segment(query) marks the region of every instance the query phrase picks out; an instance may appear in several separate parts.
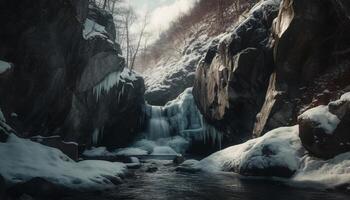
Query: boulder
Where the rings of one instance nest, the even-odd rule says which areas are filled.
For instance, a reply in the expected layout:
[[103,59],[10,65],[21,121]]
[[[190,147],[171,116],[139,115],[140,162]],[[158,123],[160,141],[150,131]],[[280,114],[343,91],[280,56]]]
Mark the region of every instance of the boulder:
[[252,9],[248,18],[237,26],[219,45],[213,45],[208,51],[205,57],[199,64],[196,73],[196,78],[193,91],[194,97],[199,109],[207,121],[212,124],[218,129],[227,133],[224,137],[224,141],[228,144],[237,143],[247,140],[251,135],[256,115],[259,111],[263,103],[269,80],[274,65],[270,40],[272,21],[277,16],[279,5],[279,1],[272,1],[263,1],[257,6]]
[[349,133],[350,123],[350,93],[345,93],[339,100],[331,102],[326,106],[319,106],[315,108],[308,110],[298,117],[299,131],[299,135],[301,139],[303,146],[312,154],[320,158],[328,159],[336,156],[339,154],[350,151],[350,137]]

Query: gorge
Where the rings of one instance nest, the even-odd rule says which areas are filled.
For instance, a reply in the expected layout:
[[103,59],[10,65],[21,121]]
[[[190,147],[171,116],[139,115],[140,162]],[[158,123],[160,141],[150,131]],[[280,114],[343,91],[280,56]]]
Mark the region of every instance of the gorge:
[[[129,62],[123,45],[117,42],[118,19],[96,1],[80,0],[0,0],[0,135],[0,199],[55,199],[59,200],[78,199],[327,199],[349,199],[350,186],[350,3],[345,0],[271,0],[227,1],[199,0],[186,16],[190,19],[197,17],[189,28],[182,27],[184,34],[167,43],[159,56],[148,62],[137,61],[138,65],[148,65],[142,70],[128,68]],[[211,5],[218,5],[225,16],[221,19],[215,9],[211,9]],[[139,56],[151,59],[148,54]]]

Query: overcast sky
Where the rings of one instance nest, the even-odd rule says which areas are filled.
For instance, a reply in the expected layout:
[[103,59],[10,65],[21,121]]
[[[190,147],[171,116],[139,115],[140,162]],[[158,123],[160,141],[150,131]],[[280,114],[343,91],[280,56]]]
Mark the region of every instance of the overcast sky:
[[[134,7],[141,19],[145,14],[145,13],[149,12],[150,16],[148,28],[148,32],[151,32],[153,40],[156,39],[161,32],[167,29],[172,21],[182,14],[188,12],[192,7],[197,0],[126,0],[132,7]],[[135,26],[133,31],[137,32],[137,26]]]

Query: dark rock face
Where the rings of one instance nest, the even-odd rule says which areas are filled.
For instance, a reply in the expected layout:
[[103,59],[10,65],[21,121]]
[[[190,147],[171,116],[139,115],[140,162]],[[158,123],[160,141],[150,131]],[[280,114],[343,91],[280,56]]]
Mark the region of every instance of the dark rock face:
[[291,125],[296,123],[298,114],[307,107],[313,107],[322,104],[326,104],[341,93],[341,89],[350,84],[350,63],[348,58],[350,51],[346,50],[350,47],[350,25],[348,16],[350,7],[348,2],[333,0],[322,1],[318,0],[305,1],[299,0],[283,0],[281,6],[279,14],[274,23],[275,47],[274,46],[275,72],[270,79],[270,83],[265,102],[262,109],[257,117],[257,121],[254,128],[254,136],[258,137],[270,130],[282,126]]
[[[44,136],[55,135],[61,135],[65,140],[78,142],[90,145],[92,141],[92,136],[95,132],[96,142],[109,146],[122,146],[127,144],[138,130],[143,103],[144,84],[142,78],[124,70],[124,59],[118,55],[122,52],[118,45],[113,42],[115,38],[115,30],[112,16],[92,5],[89,6],[87,0],[60,0],[54,1],[42,0],[34,2],[27,0],[8,0],[0,2],[0,22],[3,26],[0,31],[0,59],[14,64],[13,72],[0,77],[0,104],[7,119],[7,123],[24,136],[31,136],[39,134]],[[104,31],[94,35],[94,31],[87,30],[87,19],[100,26],[104,27]],[[125,78],[121,78],[119,82],[114,80],[113,84],[106,84],[112,75],[118,76],[123,73]],[[17,117],[12,117],[11,113],[16,113]],[[128,76],[134,76],[131,80]]]
[[205,57],[200,63],[197,69],[195,82],[193,92],[197,105],[207,121],[219,129],[228,133],[224,136],[226,144],[231,144],[245,141],[251,136],[256,114],[258,113],[263,103],[269,79],[273,69],[272,49],[270,43],[271,28],[273,19],[277,16],[279,6],[278,1],[266,1],[252,11],[249,18],[244,21],[237,27],[233,31],[231,35],[218,45],[214,45],[210,48]]
[[[316,116],[304,117],[305,113],[298,118],[299,130],[299,134],[304,147],[312,154],[318,157],[328,159],[333,157],[339,154],[350,151],[350,136],[349,132],[350,124],[350,99],[343,98],[347,95],[349,96],[349,92],[339,100],[331,102],[326,106],[320,106],[323,107],[330,113],[325,112],[321,117],[327,119],[329,124],[334,126],[334,129],[328,130],[321,125],[318,119],[321,116],[315,117]],[[315,108],[317,109],[321,107]]]

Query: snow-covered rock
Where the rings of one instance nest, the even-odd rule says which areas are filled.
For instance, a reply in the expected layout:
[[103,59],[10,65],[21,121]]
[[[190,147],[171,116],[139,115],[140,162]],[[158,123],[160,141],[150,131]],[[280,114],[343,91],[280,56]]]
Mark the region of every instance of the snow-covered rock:
[[0,74],[1,74],[5,72],[10,69],[11,69],[12,66],[11,63],[10,63],[0,60]]
[[260,176],[274,176],[289,177],[293,175],[298,168],[300,160],[303,155],[302,146],[298,134],[298,126],[290,127],[279,128],[272,131],[259,138],[250,140],[245,143],[227,148],[221,151],[215,153],[199,162],[198,165],[202,169],[206,171],[231,171],[245,175]]
[[335,115],[329,112],[328,106],[326,106],[322,105],[308,110],[302,114],[298,117],[298,120],[308,120],[316,124],[316,128],[320,128],[324,130],[326,134],[332,134],[336,128],[340,121],[338,117]]
[[328,105],[324,105],[316,107],[306,111],[298,117],[298,121],[300,129],[300,137],[303,144],[308,151],[317,157],[329,159],[339,154],[350,151],[350,137],[349,133],[350,123],[350,93],[344,93],[339,100],[330,102]]
[[273,130],[267,133],[262,137],[250,140],[242,144],[233,146],[215,153],[200,161],[186,161],[181,165],[179,170],[190,171],[196,171],[201,170],[211,173],[215,173],[221,171],[228,171],[250,176],[274,176],[285,177],[280,180],[288,184],[295,185],[299,187],[303,187],[332,188],[341,187],[350,183],[350,153],[343,153],[331,159],[326,160],[318,159],[307,153],[302,145],[298,135],[299,129],[298,125],[291,127],[284,127]]
[[107,33],[104,26],[101,25],[92,20],[87,18],[84,24],[83,35],[84,39],[88,39],[87,40],[94,37],[108,38]]
[[179,95],[187,88],[192,86],[195,76],[195,71],[198,63],[211,44],[216,38],[214,37],[210,37],[205,34],[198,36],[193,36],[192,38],[188,38],[186,44],[188,44],[186,48],[186,52],[181,55],[177,56],[172,55],[170,56],[164,55],[162,59],[159,60],[155,67],[147,69],[144,73],[145,82],[146,86],[146,90],[145,97],[148,103],[154,105],[165,105],[169,101],[176,98]]
[[112,177],[117,179],[126,172],[126,166],[121,163],[115,163],[103,161],[86,161],[76,162],[70,159],[59,150],[36,143],[26,139],[19,138],[13,134],[11,134],[6,143],[0,143],[0,156],[1,162],[0,169],[0,173],[10,184],[25,182],[36,177],[41,177],[52,183],[76,189],[91,188],[100,189],[114,185],[108,177]]

